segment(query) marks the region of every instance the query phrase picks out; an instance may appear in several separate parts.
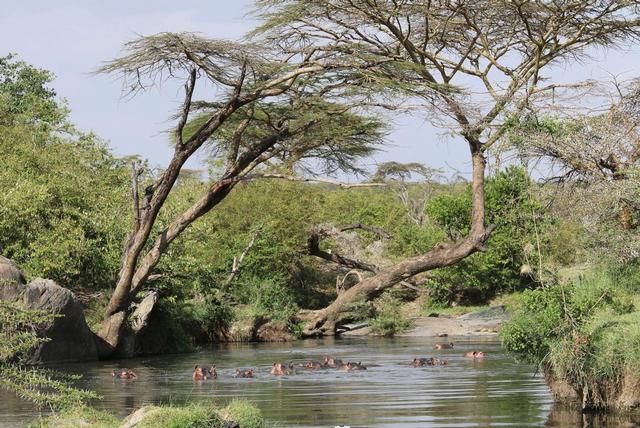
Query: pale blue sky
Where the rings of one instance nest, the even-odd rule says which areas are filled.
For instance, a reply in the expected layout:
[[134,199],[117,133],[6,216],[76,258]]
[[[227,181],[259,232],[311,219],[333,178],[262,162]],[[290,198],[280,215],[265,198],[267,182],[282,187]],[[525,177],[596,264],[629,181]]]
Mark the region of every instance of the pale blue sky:
[[[237,39],[254,25],[246,16],[251,0],[176,0],[134,1],[117,0],[103,1],[75,0],[3,0],[0,15],[0,56],[12,52],[31,64],[53,71],[57,77],[53,84],[58,94],[68,100],[72,119],[81,129],[93,131],[109,142],[115,153],[120,155],[141,154],[157,166],[165,165],[171,153],[164,130],[172,125],[166,120],[179,104],[182,93],[177,86],[166,86],[131,99],[121,99],[121,83],[112,77],[89,74],[102,62],[117,56],[123,43],[139,35],[147,35],[164,31],[197,31],[212,37]],[[419,117],[399,119],[389,141],[392,145],[365,164],[371,165],[383,161],[419,162],[449,170],[449,166],[465,172],[469,169],[466,145],[441,137],[443,131],[435,129]],[[629,45],[627,52],[594,52],[595,62],[554,70],[554,78],[565,81],[581,78],[600,78],[612,74],[640,75],[640,49]]]

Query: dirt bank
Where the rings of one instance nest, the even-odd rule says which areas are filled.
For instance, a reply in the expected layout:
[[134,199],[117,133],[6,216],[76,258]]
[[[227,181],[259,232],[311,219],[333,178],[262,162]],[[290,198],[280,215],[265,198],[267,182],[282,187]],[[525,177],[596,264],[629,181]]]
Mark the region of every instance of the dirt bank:
[[[397,334],[396,336],[419,337],[460,336],[469,336],[496,335],[500,327],[504,321],[508,320],[509,316],[504,306],[498,305],[487,309],[458,316],[451,316],[439,314],[433,316],[413,318],[413,327],[406,332]],[[361,336],[369,334],[369,328],[365,327],[356,330],[343,333],[343,335],[354,335]]]

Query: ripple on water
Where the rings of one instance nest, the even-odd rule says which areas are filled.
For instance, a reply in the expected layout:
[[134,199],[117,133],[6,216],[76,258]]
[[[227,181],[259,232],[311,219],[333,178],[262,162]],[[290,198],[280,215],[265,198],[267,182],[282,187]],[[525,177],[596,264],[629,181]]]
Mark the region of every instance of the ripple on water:
[[[59,366],[63,370],[83,374],[82,386],[95,390],[105,398],[94,404],[124,416],[136,407],[151,403],[178,403],[203,400],[222,405],[235,398],[243,398],[253,402],[261,408],[266,417],[282,426],[318,428],[346,424],[352,427],[397,427],[405,428],[428,427],[506,426],[517,427],[544,425],[551,406],[551,397],[541,378],[535,375],[531,366],[517,364],[502,351],[496,339],[459,339],[455,349],[440,351],[432,349],[436,338],[356,339],[307,341],[283,344],[268,344],[222,345],[196,354],[163,356],[123,361]],[[335,370],[306,371],[298,369],[297,374],[275,378],[268,373],[273,361],[300,363],[309,359],[320,359],[325,355],[332,355],[346,361],[360,361],[369,367],[367,371],[343,372]],[[0,394],[0,420],[8,420],[13,423],[27,421],[35,415],[33,408]],[[190,379],[194,364],[205,365],[216,364],[219,380],[195,383]],[[408,365],[413,359],[432,356],[448,360],[448,366],[412,368]],[[112,381],[110,373],[114,367],[130,367],[139,374],[137,381]],[[463,357],[463,352],[480,348],[489,355],[485,361],[474,361]],[[234,379],[235,368],[250,368],[256,369],[256,379]]]

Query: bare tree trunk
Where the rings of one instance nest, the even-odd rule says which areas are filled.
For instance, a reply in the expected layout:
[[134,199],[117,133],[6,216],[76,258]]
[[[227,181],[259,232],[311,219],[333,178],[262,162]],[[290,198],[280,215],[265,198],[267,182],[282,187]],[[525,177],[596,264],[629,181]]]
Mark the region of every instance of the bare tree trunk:
[[299,318],[305,322],[303,333],[306,337],[322,335],[335,335],[343,319],[348,319],[348,314],[352,303],[359,300],[370,300],[378,296],[385,290],[417,274],[438,268],[452,265],[474,253],[483,249],[493,227],[485,227],[484,220],[484,183],[485,159],[479,143],[473,140],[470,144],[472,155],[473,172],[472,177],[472,225],[469,235],[465,238],[450,244],[441,244],[425,254],[407,259],[393,266],[379,271],[375,276],[365,279],[339,295],[333,303],[324,309],[313,311],[304,311],[299,314]]
[[250,164],[285,135],[287,131],[283,131],[279,134],[267,137],[251,151],[244,153],[222,179],[213,184],[197,202],[173,220],[169,226],[159,233],[152,247],[143,255],[143,251],[158,213],[177,178],[184,162],[192,153],[193,148],[187,143],[183,146],[176,146],[176,153],[169,166],[155,186],[155,191],[149,201],[145,200],[139,226],[129,238],[123,258],[122,265],[117,284],[106,311],[105,317],[98,335],[103,340],[102,347],[104,356],[117,349],[131,301],[142,288],[152,271],[158,264],[162,255],[173,240],[177,237],[192,223],[222,201],[242,178]]

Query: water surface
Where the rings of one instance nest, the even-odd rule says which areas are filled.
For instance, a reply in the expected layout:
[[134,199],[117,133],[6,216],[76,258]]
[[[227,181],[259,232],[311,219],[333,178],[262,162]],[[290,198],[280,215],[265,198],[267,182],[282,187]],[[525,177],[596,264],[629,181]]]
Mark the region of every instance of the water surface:
[[[260,407],[266,418],[282,427],[332,427],[342,424],[353,427],[400,428],[437,427],[535,427],[546,425],[552,405],[552,398],[541,377],[535,373],[534,367],[516,362],[502,350],[496,338],[467,338],[453,339],[456,348],[440,351],[433,349],[436,338],[354,338],[311,340],[281,344],[239,344],[219,345],[195,354],[169,355],[137,359],[58,366],[60,370],[84,374],[80,386],[97,391],[104,398],[93,404],[124,417],[134,409],[146,404],[169,403],[179,404],[195,401],[209,401],[221,406],[236,398],[246,399]],[[275,361],[300,363],[308,359],[321,359],[323,355],[332,355],[343,360],[360,361],[369,367],[367,371],[343,372],[332,370],[308,371],[300,370],[295,375],[276,377],[269,375],[270,365]],[[7,426],[24,425],[38,413],[28,404],[21,402],[5,392],[0,392],[0,420]],[[218,366],[218,380],[196,383],[190,379],[194,364]],[[448,359],[448,366],[413,368],[408,365],[413,357],[432,357]],[[113,368],[132,368],[140,378],[132,381],[113,380],[110,374]],[[256,369],[256,379],[236,379],[232,377],[237,367]],[[482,349],[488,358],[478,361],[463,357],[463,352]],[[559,427],[564,425],[558,422],[547,426]]]

